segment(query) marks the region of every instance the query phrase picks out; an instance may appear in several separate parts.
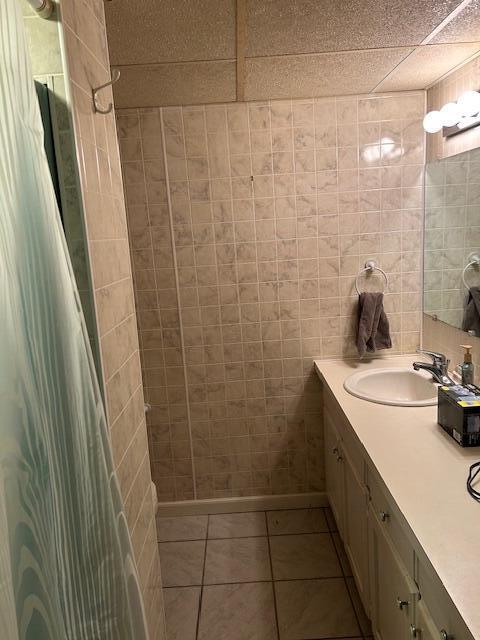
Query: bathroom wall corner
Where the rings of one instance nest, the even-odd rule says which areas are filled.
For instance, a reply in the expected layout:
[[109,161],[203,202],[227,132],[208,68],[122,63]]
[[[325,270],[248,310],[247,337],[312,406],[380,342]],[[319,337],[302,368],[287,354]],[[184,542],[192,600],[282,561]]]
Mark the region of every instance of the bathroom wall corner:
[[[65,51],[69,72],[73,114],[89,255],[92,275],[106,407],[114,461],[123,498],[146,612],[150,640],[165,639],[165,629],[160,566],[156,532],[155,509],[151,489],[151,478],[132,279],[123,190],[114,112],[107,115],[93,113],[92,88],[102,84],[110,78],[110,71],[103,2],[98,0],[88,3],[63,0],[61,4]],[[102,97],[106,104],[113,99],[110,91],[105,91]]]

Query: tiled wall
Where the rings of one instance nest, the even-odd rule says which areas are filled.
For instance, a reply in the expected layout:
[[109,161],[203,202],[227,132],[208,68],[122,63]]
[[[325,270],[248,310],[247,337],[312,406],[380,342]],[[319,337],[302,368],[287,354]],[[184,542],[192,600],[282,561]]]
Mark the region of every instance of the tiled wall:
[[[424,311],[456,327],[462,326],[466,290],[462,280],[464,267],[471,261],[471,255],[480,253],[480,150],[476,149],[427,164],[425,179],[425,287]],[[478,285],[480,281],[478,269],[471,267],[465,272],[465,280],[467,284]]]
[[[123,190],[114,115],[93,114],[92,88],[105,82],[110,76],[102,0],[62,0],[62,15],[66,54],[71,84],[72,100],[86,222],[88,244],[94,287],[94,294],[108,419],[115,464],[124,501],[152,640],[165,637],[159,560],[156,541],[155,516],[152,494],[140,364]],[[106,90],[102,97],[106,104],[113,98]]]
[[[479,361],[480,338],[468,336],[461,330],[433,320],[425,314],[423,324],[423,345],[427,348],[447,353],[451,359],[453,367],[462,361],[462,350],[458,347],[466,341],[474,346],[474,360]],[[460,94],[468,90],[480,90],[480,57],[478,57],[451,74],[428,90],[427,95],[428,110],[438,109],[449,101],[456,101]],[[480,144],[480,127],[478,127],[448,139],[444,138],[441,133],[427,135],[427,162],[431,162],[456,155],[462,152],[478,148]]]
[[[305,492],[324,489],[320,388],[312,369],[312,358],[355,357],[355,277],[367,259],[373,258],[388,273],[389,285],[385,298],[395,352],[412,351],[419,343],[421,294],[422,181],[424,92],[391,95],[157,109],[120,110],[117,118],[127,202],[146,393],[152,408],[148,418],[153,474],[161,500]],[[160,121],[164,129],[169,180],[166,184]],[[167,186],[171,200],[172,221],[167,204]]]
[[58,178],[63,225],[78,289],[96,364],[98,364],[98,349],[93,308],[93,302],[86,247],[86,241],[79,194],[79,181],[78,168],[75,159],[75,144],[72,127],[71,110],[65,84],[65,79],[60,46],[60,37],[57,19],[59,15],[55,6],[51,20],[42,19],[28,4],[25,0],[21,2],[34,79],[48,87],[53,141]]

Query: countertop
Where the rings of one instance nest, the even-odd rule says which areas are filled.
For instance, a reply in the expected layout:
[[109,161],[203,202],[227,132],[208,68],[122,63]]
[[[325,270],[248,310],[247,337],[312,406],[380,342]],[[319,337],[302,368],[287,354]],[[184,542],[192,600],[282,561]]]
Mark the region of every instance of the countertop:
[[480,504],[470,497],[465,488],[469,465],[480,460],[480,448],[461,449],[437,424],[437,407],[402,407],[377,404],[351,396],[343,387],[344,379],[356,371],[368,369],[411,366],[416,357],[411,355],[376,359],[365,362],[342,360],[315,360],[316,372],[331,390],[410,527],[445,587],[473,636],[480,639]]

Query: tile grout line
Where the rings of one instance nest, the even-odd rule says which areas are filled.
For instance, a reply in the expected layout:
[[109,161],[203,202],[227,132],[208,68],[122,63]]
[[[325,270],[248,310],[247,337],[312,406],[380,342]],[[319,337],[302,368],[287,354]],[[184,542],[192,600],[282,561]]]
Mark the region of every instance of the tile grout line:
[[210,521],[210,513],[207,516],[207,523],[205,543],[203,564],[200,593],[197,616],[197,621],[195,639],[198,640],[198,637],[200,625],[200,619],[202,608],[203,597],[204,585],[207,552],[208,534],[209,527]]
[[280,639],[279,623],[278,616],[278,610],[277,605],[275,585],[273,569],[273,564],[271,550],[270,537],[270,533],[268,519],[267,514],[265,511],[264,514],[266,527],[268,550],[269,559],[271,575],[271,581],[273,598],[275,621],[277,638]]
[[279,583],[302,582],[312,582],[333,581],[344,580],[343,576],[336,575],[338,576],[330,576],[311,578],[289,578],[273,580],[268,580],[264,579],[254,580],[251,579],[243,581],[223,582],[208,583],[204,585],[196,584],[191,584],[173,585],[165,586],[164,589],[178,589],[202,587],[225,586],[233,585],[256,584],[268,584],[277,582]]
[[[163,115],[163,107],[159,109],[161,132],[163,157],[166,185],[167,201],[169,216],[170,238],[172,249],[173,266],[177,299],[177,305],[179,320],[180,342],[181,347],[186,403],[187,421],[189,436],[192,475],[193,499],[197,500],[196,473],[194,455],[191,415],[187,365],[182,313],[180,293],[180,287],[175,237],[171,190],[169,175],[165,130]],[[183,109],[182,107],[182,132],[184,135]],[[176,493],[176,483],[175,481],[175,495]]]
[[275,538],[299,536],[328,535],[331,531],[311,531],[309,532],[290,533],[270,534],[265,534],[237,536],[229,536],[209,538],[191,538],[179,540],[158,540],[159,544],[167,543],[190,542],[200,542],[205,540],[210,541],[238,540],[255,539],[270,537]]
[[347,577],[344,570],[343,564],[340,557],[340,554],[335,543],[333,535],[335,532],[340,538],[338,530],[334,532],[330,528],[330,524],[327,519],[327,524],[329,527],[330,538],[332,543],[339,563],[343,578],[343,580],[354,615],[362,638],[365,638],[360,622],[359,617],[356,610],[350,590],[348,587]]

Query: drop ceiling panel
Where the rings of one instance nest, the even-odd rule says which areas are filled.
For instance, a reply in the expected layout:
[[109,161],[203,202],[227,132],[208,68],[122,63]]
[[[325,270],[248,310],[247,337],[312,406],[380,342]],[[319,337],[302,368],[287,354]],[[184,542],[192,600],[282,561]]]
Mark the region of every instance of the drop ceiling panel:
[[235,57],[235,0],[147,0],[114,0],[105,4],[111,64],[115,65],[156,63],[161,62],[227,59]]
[[196,104],[234,101],[236,97],[236,67],[235,62],[214,61],[208,62],[131,66],[122,67],[122,74],[120,80],[114,86],[115,108],[125,108]]
[[411,48],[392,48],[392,49],[311,55],[262,58],[247,58],[246,100],[258,100],[297,97],[315,97],[347,94],[368,93],[405,57],[414,49]]
[[461,64],[480,50],[480,42],[475,43],[432,45],[419,47],[407,58],[382,82],[378,86],[376,90],[380,92],[422,89],[431,84],[455,67]]
[[352,0],[256,0],[248,3],[247,52],[248,57],[363,49],[417,45],[437,27],[448,14],[460,4],[460,0]]
[[474,0],[468,5],[442,29],[442,31],[431,40],[431,43],[454,43],[480,41],[480,0]]

